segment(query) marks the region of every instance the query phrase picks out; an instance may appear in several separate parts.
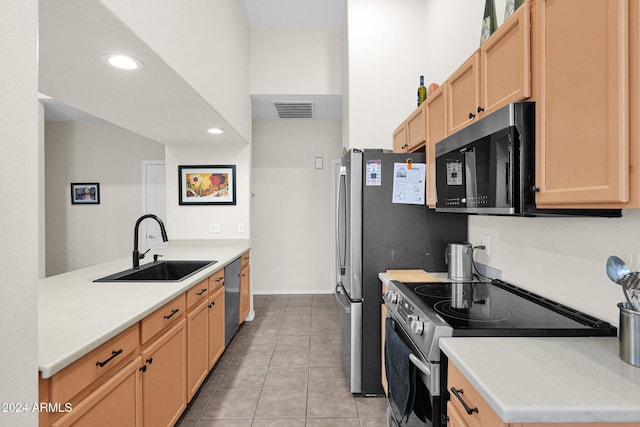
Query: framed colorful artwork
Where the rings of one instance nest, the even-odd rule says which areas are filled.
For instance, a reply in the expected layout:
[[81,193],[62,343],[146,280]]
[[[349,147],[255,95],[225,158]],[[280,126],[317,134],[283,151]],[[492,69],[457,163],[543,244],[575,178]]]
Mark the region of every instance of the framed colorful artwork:
[[71,183],[71,204],[100,204],[100,190],[99,183]]
[[235,165],[192,165],[190,166],[179,166],[179,205],[236,205],[236,170]]

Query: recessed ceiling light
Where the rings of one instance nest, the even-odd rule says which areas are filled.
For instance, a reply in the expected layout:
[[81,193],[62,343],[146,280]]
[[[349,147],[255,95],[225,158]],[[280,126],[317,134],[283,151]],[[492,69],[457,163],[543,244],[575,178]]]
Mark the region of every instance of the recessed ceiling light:
[[224,129],[218,128],[212,128],[208,129],[208,132],[212,134],[222,134],[226,131]]
[[125,54],[107,53],[102,53],[102,60],[106,63],[112,66],[120,69],[129,70],[135,70],[143,68],[144,64],[139,58],[129,55]]

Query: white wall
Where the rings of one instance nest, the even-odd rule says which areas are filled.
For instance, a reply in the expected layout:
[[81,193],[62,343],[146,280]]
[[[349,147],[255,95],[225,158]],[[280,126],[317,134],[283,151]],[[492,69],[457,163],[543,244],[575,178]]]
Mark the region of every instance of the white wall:
[[425,0],[404,0],[399,2],[384,0],[347,0],[347,10],[348,76],[344,94],[347,98],[345,110],[348,117],[345,146],[357,148],[392,148],[392,131],[417,107],[417,98],[416,91],[419,84],[419,75],[425,75],[425,80],[430,81],[431,69],[427,66],[424,45],[426,26],[424,21],[425,11]]
[[271,94],[304,95],[314,94],[321,95],[339,95],[342,91],[342,39],[340,27],[260,27],[251,29],[250,50],[250,93],[254,95]]
[[[97,120],[80,122],[46,122],[45,133],[46,159],[45,163],[46,187],[46,272],[49,276],[128,256],[133,249],[133,230],[136,219],[142,214],[141,165],[142,160],[164,160],[164,146],[158,143],[104,121]],[[98,182],[100,186],[100,205],[71,205],[70,186],[71,182]]]
[[152,0],[101,0],[103,4],[117,16],[168,64],[179,74],[210,104],[249,142],[251,135],[251,104],[248,87],[249,77],[249,26],[243,2],[238,0],[213,0],[165,1],[160,4]]
[[[6,0],[0,6],[2,21],[0,28],[0,55],[3,64],[0,73],[0,128],[2,132],[0,139],[0,199],[2,203],[2,213],[0,217],[0,233],[2,241],[0,248],[0,333],[2,339],[2,350],[0,354],[0,403],[24,402],[30,405],[38,402],[37,319],[37,283],[39,268],[39,230],[41,213],[39,198],[41,194],[40,149],[39,137],[41,108],[37,99],[37,54],[38,2],[34,0]],[[0,410],[0,425],[15,426],[37,426],[37,412],[9,413]]]
[[[624,211],[623,219],[565,218],[516,218],[471,216],[469,222],[469,240],[476,245],[481,244],[482,233],[490,236],[490,256],[476,252],[476,260],[502,270],[505,280],[618,325],[618,311],[615,304],[623,300],[621,288],[607,279],[605,272],[605,263],[608,256],[614,254],[628,259],[631,253],[640,254],[640,249],[634,239],[640,229],[640,212],[636,210]],[[427,0],[426,21],[427,65],[440,84],[478,47],[484,0]],[[503,19],[504,1],[496,1],[498,23]]]
[[[229,238],[248,239],[250,234],[250,207],[251,147],[247,145],[222,145],[182,144],[166,146],[167,196],[167,231],[170,235],[170,239],[224,239]],[[223,205],[219,206],[211,205],[198,206],[178,204],[178,165],[236,165],[236,177],[237,199],[236,205]],[[219,223],[221,227],[220,233],[210,233],[210,223]],[[244,232],[238,232],[238,223],[244,224]]]
[[[330,225],[331,217],[331,159],[341,157],[341,121],[302,120],[254,121],[253,146],[253,166],[252,189],[255,194],[252,201],[252,291],[256,293],[332,293],[333,285],[330,279],[331,243]],[[324,169],[314,169],[314,157],[323,157]]]

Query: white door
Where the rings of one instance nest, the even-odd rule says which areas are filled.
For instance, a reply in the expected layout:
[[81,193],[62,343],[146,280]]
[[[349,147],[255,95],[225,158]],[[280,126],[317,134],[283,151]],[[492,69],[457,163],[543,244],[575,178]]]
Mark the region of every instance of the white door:
[[[164,161],[142,161],[142,170],[143,214],[151,213],[157,215],[164,222],[166,228],[166,170]],[[166,245],[162,240],[159,227],[156,221],[147,219],[141,223],[140,252],[142,253],[148,249]]]

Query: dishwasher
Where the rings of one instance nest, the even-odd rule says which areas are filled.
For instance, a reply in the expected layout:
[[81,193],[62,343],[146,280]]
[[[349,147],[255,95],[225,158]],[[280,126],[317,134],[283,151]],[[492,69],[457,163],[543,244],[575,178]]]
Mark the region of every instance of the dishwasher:
[[239,304],[240,282],[241,259],[239,258],[238,258],[224,268],[225,307],[225,346],[228,346],[233,337],[239,329]]

